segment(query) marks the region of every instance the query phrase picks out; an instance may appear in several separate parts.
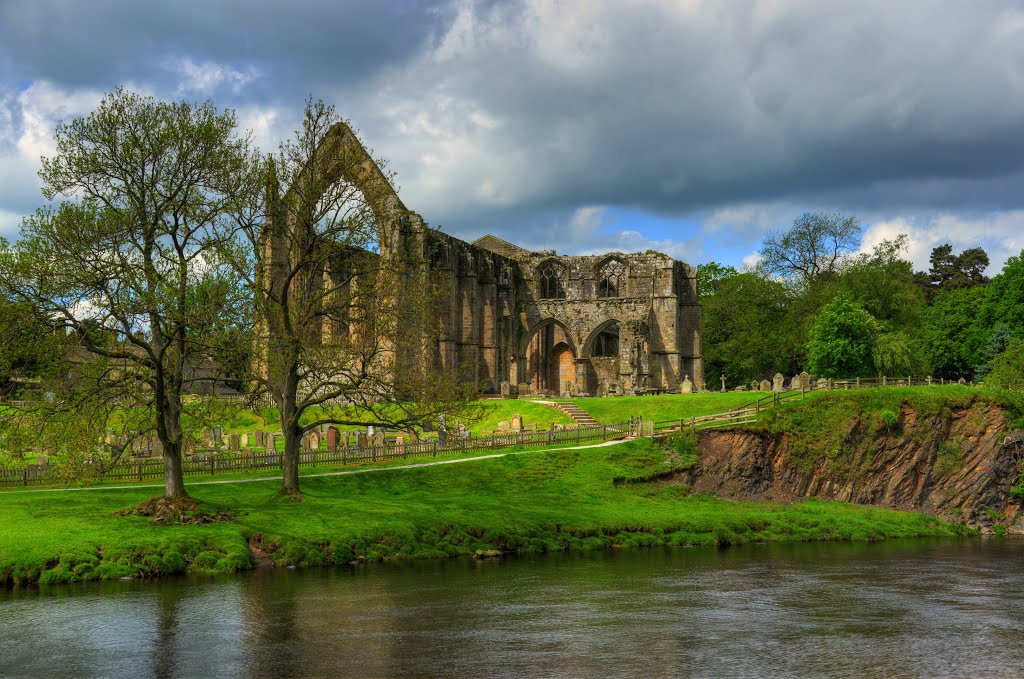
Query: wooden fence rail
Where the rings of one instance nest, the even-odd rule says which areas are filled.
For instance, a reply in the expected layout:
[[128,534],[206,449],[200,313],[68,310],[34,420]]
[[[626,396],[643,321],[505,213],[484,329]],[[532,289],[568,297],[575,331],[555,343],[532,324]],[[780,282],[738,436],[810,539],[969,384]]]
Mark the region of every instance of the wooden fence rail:
[[[516,447],[533,447],[619,438],[631,433],[630,422],[604,425],[589,425],[558,430],[509,432],[486,437],[450,438],[444,446],[436,440],[427,440],[401,445],[390,443],[384,446],[340,447],[334,450],[321,449],[301,452],[299,458],[300,466],[326,466],[450,456],[478,452],[505,450]],[[281,468],[283,453],[275,451],[244,450],[230,453],[217,452],[201,453],[183,460],[184,477],[209,476],[244,471]],[[159,459],[131,459],[106,467],[101,460],[85,466],[76,480],[95,483],[141,481],[162,479],[164,475],[163,461]],[[38,486],[59,484],[63,481],[54,465],[25,465],[18,469],[0,469],[0,486]]]

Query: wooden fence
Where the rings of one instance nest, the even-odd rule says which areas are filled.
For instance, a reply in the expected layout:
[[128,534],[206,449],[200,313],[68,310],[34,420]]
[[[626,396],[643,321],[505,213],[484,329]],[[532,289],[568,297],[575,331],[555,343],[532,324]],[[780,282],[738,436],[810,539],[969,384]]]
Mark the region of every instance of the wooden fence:
[[[400,445],[392,443],[383,446],[339,447],[334,450],[321,449],[301,452],[299,466],[330,466],[360,463],[417,459],[459,455],[475,452],[499,451],[521,446],[535,447],[619,438],[632,433],[631,423],[591,425],[556,430],[511,432],[484,437],[450,438],[444,446],[435,439]],[[210,452],[196,454],[183,461],[183,476],[188,477],[205,476],[262,469],[280,470],[284,454],[275,451],[243,450],[238,452]],[[101,459],[84,466],[76,481],[98,483],[140,481],[164,479],[164,468],[162,459],[130,459],[106,467]],[[53,465],[28,465],[19,469],[0,469],[0,486],[33,486],[54,485],[63,482]]]

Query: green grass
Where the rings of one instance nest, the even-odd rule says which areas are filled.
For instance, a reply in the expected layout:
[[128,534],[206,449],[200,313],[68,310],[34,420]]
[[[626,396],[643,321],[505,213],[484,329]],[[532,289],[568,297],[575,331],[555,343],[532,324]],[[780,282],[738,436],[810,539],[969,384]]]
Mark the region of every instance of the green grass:
[[662,421],[721,413],[747,405],[765,394],[756,392],[727,392],[723,393],[691,394],[679,394],[648,396],[625,396],[617,397],[576,399],[575,403],[601,423],[607,424],[623,422],[634,416],[640,416],[647,420]]
[[281,497],[274,482],[192,487],[190,492],[207,506],[235,514],[236,522],[190,526],[155,526],[143,517],[113,515],[113,511],[133,506],[154,493],[146,489],[0,494],[0,583],[57,582],[189,572],[229,572],[254,566],[247,544],[258,541],[276,563],[307,566],[361,559],[439,558],[490,550],[534,552],[657,545],[726,545],[749,541],[870,540],[900,537],[958,534],[964,530],[921,515],[822,501],[809,501],[789,506],[738,502],[691,495],[687,487],[667,474],[693,464],[693,440],[682,438],[668,444],[644,440],[596,449],[530,453],[450,465],[339,477],[305,478],[303,503]]

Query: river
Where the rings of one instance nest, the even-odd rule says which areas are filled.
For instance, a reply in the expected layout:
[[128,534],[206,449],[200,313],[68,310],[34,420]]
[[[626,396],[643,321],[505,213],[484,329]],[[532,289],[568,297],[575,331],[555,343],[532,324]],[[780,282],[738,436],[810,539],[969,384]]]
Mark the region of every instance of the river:
[[751,545],[727,549],[663,549],[528,557],[482,562],[459,560],[302,571],[271,569],[233,576],[171,578],[155,581],[100,583],[0,592],[0,677],[303,677],[482,676],[493,677],[686,676],[1017,677],[1024,674],[1024,539],[968,540],[859,544]]

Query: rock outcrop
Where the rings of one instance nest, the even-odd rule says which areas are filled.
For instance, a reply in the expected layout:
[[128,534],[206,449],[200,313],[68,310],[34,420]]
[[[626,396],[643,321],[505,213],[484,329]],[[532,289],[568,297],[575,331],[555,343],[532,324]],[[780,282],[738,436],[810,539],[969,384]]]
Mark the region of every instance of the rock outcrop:
[[746,430],[709,430],[700,433],[699,444],[700,462],[688,472],[688,482],[696,492],[707,492],[728,498],[785,502],[814,497],[919,512],[989,531],[998,523],[1014,533],[1024,533],[1024,515],[1020,498],[1011,494],[1019,479],[1024,451],[1024,432],[1009,430],[1002,410],[996,404],[979,401],[968,407],[955,408],[922,418],[906,403],[901,407],[900,424],[891,431],[870,426],[857,416],[850,424],[839,453],[825,454],[789,435]]

